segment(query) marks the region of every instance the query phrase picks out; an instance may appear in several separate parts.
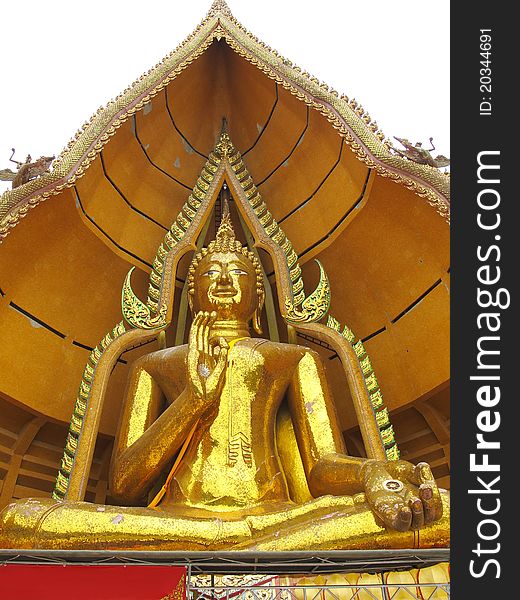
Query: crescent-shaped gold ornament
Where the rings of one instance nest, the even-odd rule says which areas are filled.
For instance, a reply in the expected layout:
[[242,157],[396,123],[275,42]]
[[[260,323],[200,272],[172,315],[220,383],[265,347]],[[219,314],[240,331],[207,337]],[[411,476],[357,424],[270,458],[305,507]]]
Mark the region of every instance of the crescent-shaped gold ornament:
[[126,276],[122,288],[122,295],[121,299],[123,319],[133,328],[149,330],[162,328],[168,325],[166,321],[166,306],[162,305],[159,310],[158,314],[152,317],[151,309],[137,297],[132,288],[131,283],[131,275],[136,267],[132,267]]
[[320,278],[316,289],[302,302],[301,306],[302,310],[296,309],[292,300],[288,299],[285,301],[286,313],[285,319],[290,323],[311,323],[319,321],[326,315],[329,309],[331,300],[330,283],[327,275],[320,261],[314,260],[318,264],[320,271]]

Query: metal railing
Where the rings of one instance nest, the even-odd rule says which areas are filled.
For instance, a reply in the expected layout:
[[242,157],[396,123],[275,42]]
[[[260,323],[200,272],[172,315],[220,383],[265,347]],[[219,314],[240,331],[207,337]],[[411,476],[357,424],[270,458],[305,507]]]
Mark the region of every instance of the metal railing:
[[277,552],[229,551],[210,552],[206,551],[181,551],[77,550],[0,550],[0,562],[37,563],[84,564],[168,564],[187,567],[188,578],[200,574],[217,574],[221,575],[235,573],[279,575],[300,574],[304,576],[330,573],[365,572],[386,572],[423,568],[450,560],[450,549],[401,549],[391,550],[299,551]]
[[362,583],[339,585],[280,585],[276,584],[234,587],[222,586],[199,586],[188,580],[186,595],[187,600],[445,600],[450,598],[450,582],[404,583]]

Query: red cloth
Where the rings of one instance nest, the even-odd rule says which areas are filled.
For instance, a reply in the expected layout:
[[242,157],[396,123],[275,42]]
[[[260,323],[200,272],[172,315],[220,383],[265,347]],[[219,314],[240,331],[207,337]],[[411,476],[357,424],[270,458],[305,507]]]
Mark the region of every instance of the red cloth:
[[28,600],[34,598],[40,600],[55,600],[68,598],[75,600],[186,600],[186,568],[175,566],[129,565],[91,565],[5,564],[0,566],[0,600]]

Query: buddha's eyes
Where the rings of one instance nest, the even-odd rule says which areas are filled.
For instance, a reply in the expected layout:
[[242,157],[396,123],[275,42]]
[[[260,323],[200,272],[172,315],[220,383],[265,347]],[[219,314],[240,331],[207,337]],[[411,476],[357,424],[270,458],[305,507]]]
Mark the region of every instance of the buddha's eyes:
[[[204,273],[204,276],[213,277],[220,275],[221,271],[216,269],[210,269]],[[247,272],[244,270],[239,268],[229,269],[228,273],[238,275],[247,275]]]

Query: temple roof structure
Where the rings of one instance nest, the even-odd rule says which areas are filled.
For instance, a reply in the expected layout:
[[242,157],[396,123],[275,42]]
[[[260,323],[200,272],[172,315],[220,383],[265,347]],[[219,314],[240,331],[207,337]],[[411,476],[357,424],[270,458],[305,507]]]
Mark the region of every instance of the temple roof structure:
[[[333,286],[331,312],[342,324],[348,323],[367,347],[389,408],[403,458],[429,460],[445,488],[449,485],[449,176],[434,168],[396,156],[376,125],[357,103],[342,96],[261,42],[234,18],[225,1],[216,0],[199,26],[176,49],[91,118],[57,158],[50,172],[0,196],[0,308],[3,342],[0,349],[0,449],[0,474],[6,482],[0,501],[52,490],[53,447],[58,461],[83,367],[91,349],[121,318],[120,288],[130,266],[136,266],[136,284],[145,297],[145,284],[160,242],[185,202],[226,120],[228,132],[268,207],[296,249],[305,282],[311,290],[316,278],[315,257],[324,265]],[[121,357],[110,384],[111,407],[103,416],[97,454],[98,481],[102,481],[129,361],[149,348],[134,350]],[[345,397],[337,356],[323,345],[315,344],[326,362],[344,431],[349,432],[356,451],[356,422]],[[176,285],[183,287],[186,265],[181,266]],[[269,280],[276,295],[275,275],[268,269]]]

